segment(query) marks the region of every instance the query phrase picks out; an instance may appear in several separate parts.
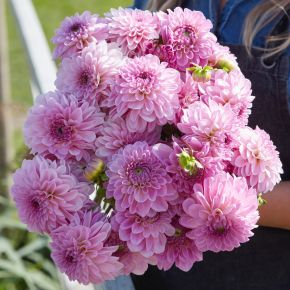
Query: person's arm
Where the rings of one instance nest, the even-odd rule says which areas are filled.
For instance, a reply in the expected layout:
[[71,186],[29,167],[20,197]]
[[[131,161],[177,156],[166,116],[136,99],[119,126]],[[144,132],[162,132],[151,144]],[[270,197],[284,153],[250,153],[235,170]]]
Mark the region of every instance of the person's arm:
[[264,226],[287,229],[290,230],[290,181],[285,181],[277,185],[272,192],[265,193],[262,197],[267,201],[267,204],[260,207],[259,211],[260,213],[260,219],[258,222],[259,225]]

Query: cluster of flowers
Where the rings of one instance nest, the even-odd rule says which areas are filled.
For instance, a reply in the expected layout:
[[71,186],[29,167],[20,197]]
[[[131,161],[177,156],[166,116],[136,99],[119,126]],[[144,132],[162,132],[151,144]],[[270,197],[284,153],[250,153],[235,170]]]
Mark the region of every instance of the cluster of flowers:
[[143,274],[150,263],[160,269],[167,270],[174,265],[187,272],[195,262],[202,260],[204,251],[230,251],[250,239],[258,219],[259,194],[269,191],[279,182],[282,168],[278,152],[266,132],[259,128],[253,129],[247,126],[253,99],[250,81],[245,78],[228,48],[220,45],[210,31],[212,24],[201,12],[178,8],[173,11],[153,13],[146,11],[119,8],[111,10],[104,18],[86,12],[65,18],[52,41],[56,46],[53,57],[62,59],[55,84],[56,91],[39,96],[30,111],[24,127],[25,140],[34,156],[32,160],[25,160],[14,176],[12,191],[21,219],[31,231],[48,234],[51,238],[52,257],[58,267],[72,279],[84,283],[99,283],[122,274]]

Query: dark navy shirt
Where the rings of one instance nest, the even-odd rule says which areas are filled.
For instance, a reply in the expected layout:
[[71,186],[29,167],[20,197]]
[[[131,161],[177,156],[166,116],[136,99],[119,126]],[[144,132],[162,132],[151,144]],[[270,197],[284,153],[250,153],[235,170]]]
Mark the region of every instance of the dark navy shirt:
[[[230,44],[242,44],[242,36],[244,20],[250,11],[263,0],[228,0],[221,12],[220,9],[220,0],[185,0],[183,7],[189,8],[189,9],[202,11],[206,17],[212,21],[213,25],[212,32],[218,37],[219,41]],[[252,44],[257,47],[265,47],[266,38],[275,26],[280,20],[282,15],[275,19],[258,32]],[[147,0],[135,0],[133,7],[140,9],[146,9]],[[288,106],[290,110],[290,67],[289,65],[288,82]],[[288,54],[290,57],[290,46],[284,53]]]

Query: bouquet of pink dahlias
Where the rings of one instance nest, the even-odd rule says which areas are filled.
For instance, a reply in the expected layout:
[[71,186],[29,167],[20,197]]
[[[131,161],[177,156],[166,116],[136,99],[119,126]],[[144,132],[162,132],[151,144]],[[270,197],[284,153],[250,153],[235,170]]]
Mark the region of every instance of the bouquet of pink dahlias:
[[262,193],[269,191],[279,182],[282,168],[278,153],[268,134],[260,128],[252,129],[247,125],[253,99],[250,81],[245,78],[229,49],[218,44],[216,38],[210,31],[212,24],[201,12],[178,8],[173,11],[153,13],[146,11],[119,8],[113,9],[103,18],[88,12],[65,18],[52,41],[56,46],[54,54],[61,62],[56,81],[56,91],[39,96],[30,111],[24,127],[24,136],[34,158],[24,162],[14,175],[13,196],[21,219],[31,231],[51,235],[52,258],[61,271],[81,283],[101,283],[122,274],[143,274],[150,263],[166,271],[174,265],[187,272],[195,263],[202,260],[204,251],[230,251],[250,239],[259,218],[258,208]]

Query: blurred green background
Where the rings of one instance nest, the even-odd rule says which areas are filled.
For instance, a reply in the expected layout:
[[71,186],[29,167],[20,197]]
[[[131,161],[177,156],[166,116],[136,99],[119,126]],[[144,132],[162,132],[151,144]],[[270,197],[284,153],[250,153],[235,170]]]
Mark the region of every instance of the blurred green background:
[[[47,238],[34,234],[28,232],[25,227],[18,220],[17,213],[12,201],[3,194],[0,193],[0,290],[51,290],[64,289],[59,280],[59,276],[49,257],[50,257]],[[11,101],[9,103],[9,108],[11,111],[13,127],[12,138],[13,159],[7,170],[10,174],[20,165],[27,152],[23,142],[22,133],[22,129],[23,123],[26,117],[27,111],[32,104],[32,95],[30,85],[30,73],[25,53],[14,17],[11,12],[9,0],[4,0],[8,39]],[[89,10],[94,13],[102,14],[111,8],[120,6],[124,7],[132,5],[132,1],[127,0],[32,0],[46,36],[52,52],[53,47],[50,40],[54,34],[55,29],[59,26],[64,17],[73,15],[74,13]],[[8,185],[8,179],[1,177],[0,184]]]

